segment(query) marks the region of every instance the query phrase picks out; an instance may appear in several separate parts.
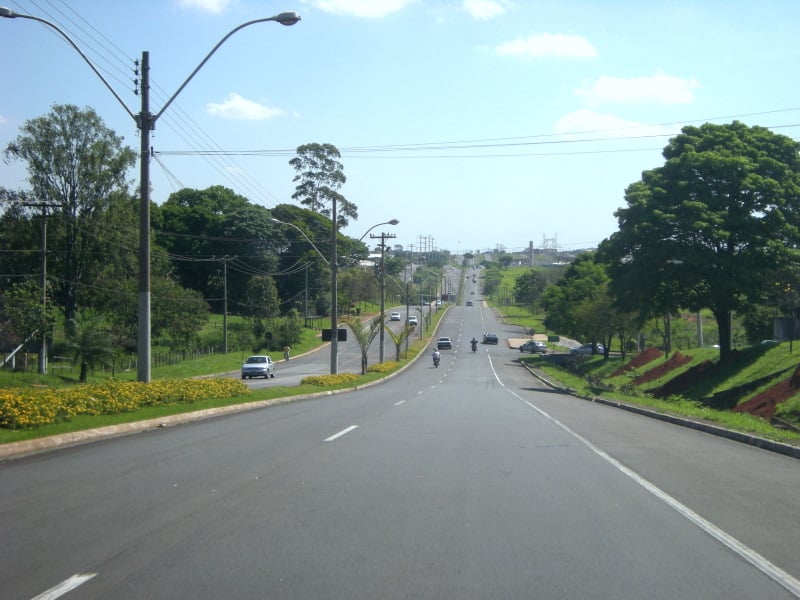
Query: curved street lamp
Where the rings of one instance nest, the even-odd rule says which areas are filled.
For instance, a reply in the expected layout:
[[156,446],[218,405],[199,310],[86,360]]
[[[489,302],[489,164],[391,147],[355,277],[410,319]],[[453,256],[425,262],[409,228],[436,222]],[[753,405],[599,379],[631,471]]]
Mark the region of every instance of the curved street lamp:
[[399,220],[395,219],[392,219],[386,222],[376,224],[369,228],[358,240],[362,242],[369,232],[378,227],[382,225],[395,225],[399,224]]
[[75,49],[130,116],[134,119],[141,132],[140,139],[140,229],[137,349],[137,380],[148,383],[151,379],[151,313],[150,290],[150,173],[149,169],[150,149],[150,132],[155,129],[156,121],[223,43],[235,33],[244,28],[257,23],[273,21],[285,26],[292,26],[302,19],[296,12],[285,12],[269,17],[248,21],[234,28],[219,41],[166,102],[158,113],[152,114],[149,107],[149,55],[147,51],[142,52],[141,69],[141,111],[136,115],[131,111],[113,88],[79,47],[60,27],[45,19],[31,15],[19,14],[6,7],[0,7],[0,17],[28,19],[39,22],[53,29]]
[[[387,237],[396,237],[391,234],[382,233],[378,235],[371,236],[371,238],[379,238],[381,242],[380,277],[380,311],[381,327],[379,331],[379,362],[384,362],[384,356],[385,334],[384,330],[385,308],[385,241]],[[386,222],[377,224],[369,228],[362,236],[359,240],[363,240],[369,232],[381,225],[396,225],[400,222],[396,218]]]

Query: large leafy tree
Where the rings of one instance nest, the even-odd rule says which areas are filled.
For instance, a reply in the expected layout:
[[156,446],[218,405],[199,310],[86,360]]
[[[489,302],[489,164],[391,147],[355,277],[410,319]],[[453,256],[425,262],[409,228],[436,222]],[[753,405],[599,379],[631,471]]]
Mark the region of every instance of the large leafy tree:
[[[314,211],[289,204],[281,204],[274,207],[271,212],[275,218],[294,227],[279,226],[284,241],[281,249],[279,267],[275,279],[281,298],[298,309],[304,303],[306,289],[308,294],[309,304],[317,307],[317,314],[325,315],[330,303],[330,258],[332,254],[332,224],[330,219]],[[355,261],[366,256],[366,246],[361,242],[337,232],[337,246],[341,264],[351,260]]]
[[358,220],[357,206],[338,192],[346,181],[339,151],[333,144],[310,143],[298,147],[296,157],[289,161],[296,173],[293,181],[297,183],[296,190],[292,197],[313,211],[331,217],[334,203],[337,211],[336,219],[339,227],[347,226],[349,219]]
[[604,292],[608,279],[605,267],[596,261],[593,253],[586,253],[579,256],[566,271],[563,277],[554,285],[549,286],[542,295],[542,304],[547,314],[545,325],[550,330],[582,340],[588,340],[593,343],[601,340],[606,341],[615,331],[609,329],[608,315],[603,315],[601,308],[606,306],[604,299]]
[[163,205],[153,213],[159,242],[170,254],[174,274],[183,286],[199,291],[208,299],[219,299],[216,305],[221,307],[226,275],[228,297],[234,304],[244,303],[250,277],[256,275],[269,275],[277,268],[278,252],[283,242],[283,233],[271,220],[271,214],[266,208],[252,204],[245,198],[222,186],[213,186],[203,190],[184,189],[171,195]]
[[21,128],[22,133],[6,147],[4,154],[6,161],[21,160],[27,163],[28,178],[31,188],[30,195],[38,201],[57,205],[52,210],[49,246],[53,251],[53,268],[61,273],[60,285],[55,288],[55,295],[67,319],[74,319],[78,309],[82,288],[91,280],[91,264],[97,261],[96,240],[103,235],[98,223],[98,216],[107,210],[114,193],[127,190],[126,172],[136,163],[136,152],[122,145],[123,140],[107,127],[91,108],[80,109],[72,105],[54,105],[50,114],[27,121]]
[[687,127],[664,148],[664,166],[644,172],[641,179],[627,188],[625,198],[627,205],[616,212],[620,229],[601,245],[601,257],[608,265],[612,291],[623,307],[653,314],[668,314],[680,306],[695,311],[705,307],[711,310],[718,324],[721,358],[726,359],[731,349],[731,315],[761,300],[769,285],[772,271],[797,259],[800,221],[800,143],[762,127],[751,127],[735,122],[724,125],[706,124],[700,127]]

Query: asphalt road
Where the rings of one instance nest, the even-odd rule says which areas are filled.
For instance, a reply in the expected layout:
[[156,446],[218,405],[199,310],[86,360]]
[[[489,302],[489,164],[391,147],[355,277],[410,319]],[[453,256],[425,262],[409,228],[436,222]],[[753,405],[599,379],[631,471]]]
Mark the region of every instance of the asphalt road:
[[3,598],[30,599],[54,587],[75,585],[65,598],[268,598],[295,599],[682,598],[800,598],[800,518],[800,464],[794,459],[553,392],[543,387],[515,362],[520,353],[501,344],[469,351],[469,338],[493,330],[503,339],[509,335],[479,303],[473,308],[455,306],[445,315],[439,331],[456,342],[436,370],[426,357],[400,376],[365,390],[273,407],[14,460],[0,465],[0,572]]

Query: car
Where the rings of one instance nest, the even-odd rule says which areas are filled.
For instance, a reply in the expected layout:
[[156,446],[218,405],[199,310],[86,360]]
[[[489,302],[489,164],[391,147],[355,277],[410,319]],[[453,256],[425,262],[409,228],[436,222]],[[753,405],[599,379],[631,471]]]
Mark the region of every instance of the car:
[[255,377],[274,378],[274,363],[269,355],[255,355],[247,358],[241,368],[241,379],[246,379]]
[[468,307],[472,307],[473,306],[473,302],[470,300],[466,302],[466,306]]
[[[589,343],[590,344],[582,344],[581,346],[571,349],[570,353],[574,355],[589,355],[593,354],[593,344]],[[596,346],[596,351],[599,355],[604,353],[604,346],[598,343]]]
[[499,339],[497,335],[493,333],[486,333],[483,337],[483,343],[486,344],[492,344],[497,345]]
[[452,343],[450,337],[439,337],[437,341],[437,349],[452,349]]
[[547,346],[544,342],[538,341],[530,340],[519,346],[520,352],[539,353],[543,354],[547,352]]
[[401,313],[399,312],[392,312],[390,315],[390,321],[401,321]]
[[407,321],[409,326],[414,326],[418,325],[418,320],[417,316],[413,315],[412,315],[410,316],[409,316]]

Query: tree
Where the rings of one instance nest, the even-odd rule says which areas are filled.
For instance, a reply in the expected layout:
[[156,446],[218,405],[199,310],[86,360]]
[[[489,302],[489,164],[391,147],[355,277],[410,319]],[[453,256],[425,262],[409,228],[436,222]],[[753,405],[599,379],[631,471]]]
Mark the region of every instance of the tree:
[[48,300],[43,306],[41,284],[32,279],[28,279],[15,285],[0,293],[0,339],[6,340],[12,344],[18,344],[27,340],[36,334],[50,336],[55,324],[55,316],[51,305]]
[[122,145],[122,139],[109,129],[91,108],[82,110],[72,105],[54,105],[49,115],[27,121],[21,128],[23,133],[5,147],[5,160],[23,160],[27,162],[28,179],[32,196],[39,200],[60,205],[52,213],[59,218],[52,220],[61,227],[53,227],[53,257],[61,261],[61,285],[56,294],[67,320],[75,318],[79,304],[79,291],[88,281],[88,266],[93,259],[93,242],[98,234],[94,223],[97,216],[107,208],[109,199],[114,191],[127,190],[126,173],[136,162],[136,152]]
[[[185,188],[171,195],[163,205],[155,210],[153,219],[157,229],[157,240],[172,254],[173,272],[183,286],[201,292],[204,297],[221,299],[223,295],[223,261],[227,261],[227,285],[228,297],[234,304],[244,302],[248,281],[252,275],[268,275],[276,270],[279,250],[285,238],[279,226],[271,222],[271,214],[266,208],[252,204],[244,197],[223,186],[212,186],[203,190]],[[221,312],[222,304],[220,300],[216,305]]]
[[370,320],[365,322],[356,317],[348,317],[345,321],[350,328],[359,344],[361,352],[361,375],[366,374],[368,365],[368,350],[376,335],[384,325],[381,315],[378,315]]
[[523,304],[532,311],[538,303],[548,283],[547,279],[540,269],[531,269],[516,278],[514,289],[514,297],[516,302]]
[[[161,277],[151,278],[152,304],[151,328],[153,337],[167,336],[174,346],[189,348],[208,320],[208,305],[199,292],[183,287],[172,279]],[[135,343],[137,328],[137,306],[135,301],[137,292],[137,281],[129,280],[122,284],[114,298],[115,303],[106,305],[106,312],[113,332],[119,343],[131,351],[135,349]]]
[[591,253],[586,253],[579,256],[566,271],[561,280],[547,288],[542,297],[542,304],[547,314],[545,324],[548,329],[582,340],[587,339],[594,343],[599,340],[605,340],[608,333],[605,316],[598,310],[598,306],[604,306],[602,299],[603,290],[608,280],[604,265],[595,261],[595,256]]
[[313,211],[331,217],[333,204],[337,203],[337,227],[346,227],[349,219],[358,220],[357,206],[350,202],[338,191],[347,180],[343,172],[343,166],[339,160],[341,156],[337,148],[331,144],[310,143],[298,147],[296,157],[288,162],[297,171],[293,181],[298,184],[292,198],[299,201]]
[[401,348],[402,344],[411,335],[415,328],[406,324],[399,332],[395,333],[388,325],[384,324],[384,329],[389,335],[395,345],[396,351],[396,361],[400,361]]
[[251,277],[248,283],[245,297],[246,307],[246,314],[256,318],[268,318],[280,315],[280,299],[273,278],[269,276],[258,275]]
[[72,355],[73,364],[80,364],[79,382],[86,383],[89,370],[93,372],[96,368],[112,362],[114,353],[111,333],[102,316],[91,313],[84,313],[79,321],[73,321],[67,329],[72,332],[68,340],[68,347]]
[[615,212],[620,229],[601,244],[600,252],[609,269],[613,293],[622,307],[652,315],[673,313],[679,306],[695,311],[708,306],[715,318],[719,332],[721,361],[730,354],[732,336],[731,321],[734,311],[746,311],[749,305],[760,301],[769,285],[772,271],[796,260],[800,233],[800,143],[762,127],[749,127],[737,121],[726,125],[706,124],[700,127],[687,127],[664,148],[665,165],[643,173],[642,179],[628,187],[625,196],[627,207]]

